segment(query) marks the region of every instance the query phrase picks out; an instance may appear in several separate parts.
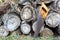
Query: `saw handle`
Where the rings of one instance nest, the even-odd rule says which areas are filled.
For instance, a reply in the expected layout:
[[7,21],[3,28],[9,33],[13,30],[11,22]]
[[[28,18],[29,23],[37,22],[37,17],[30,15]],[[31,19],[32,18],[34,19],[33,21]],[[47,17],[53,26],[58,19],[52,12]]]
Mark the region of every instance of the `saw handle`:
[[39,11],[43,19],[45,19],[47,17],[49,10],[49,9],[44,3],[43,1],[41,7]]

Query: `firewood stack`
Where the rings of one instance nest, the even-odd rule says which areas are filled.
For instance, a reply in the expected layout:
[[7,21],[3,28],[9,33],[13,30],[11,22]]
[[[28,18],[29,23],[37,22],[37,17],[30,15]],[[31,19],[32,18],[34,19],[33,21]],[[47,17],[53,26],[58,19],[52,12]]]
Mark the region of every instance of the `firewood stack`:
[[[55,31],[54,31],[56,29],[58,33],[60,34],[60,4],[59,3],[60,3],[60,0],[19,0],[16,3],[14,3],[16,0],[14,1],[14,0],[9,2],[4,2],[0,4],[0,36],[8,36],[9,32],[11,32],[12,34],[15,34],[15,32],[18,33],[16,32],[19,29],[20,33],[22,33],[24,35],[28,34],[28,35],[33,33],[34,36],[35,30],[37,33],[36,28],[38,28],[37,30],[39,30],[39,28],[38,27],[39,25],[37,25],[37,23],[38,21],[36,21],[41,19],[37,19],[38,17],[41,17],[43,20],[44,21],[43,25],[40,27],[41,30],[39,32],[38,34],[40,34],[40,36],[54,36],[54,33]],[[43,16],[42,15],[45,15],[43,13],[46,13],[46,12],[48,13],[47,16],[43,19]],[[49,11],[43,8],[42,8],[43,6],[50,10]],[[42,3],[44,3],[44,5],[42,6]],[[40,16],[37,17],[37,15],[39,15],[40,14]],[[42,10],[39,9],[41,8]],[[42,12],[43,11],[43,13]],[[53,29],[55,29],[53,30]],[[48,12],[47,11],[48,11]],[[39,13],[39,14],[38,13]],[[41,15],[42,14],[42,15]],[[42,23],[42,22],[41,22]],[[39,23],[40,24],[40,23]],[[56,28],[57,28],[57,29]],[[31,32],[32,32],[32,33]]]

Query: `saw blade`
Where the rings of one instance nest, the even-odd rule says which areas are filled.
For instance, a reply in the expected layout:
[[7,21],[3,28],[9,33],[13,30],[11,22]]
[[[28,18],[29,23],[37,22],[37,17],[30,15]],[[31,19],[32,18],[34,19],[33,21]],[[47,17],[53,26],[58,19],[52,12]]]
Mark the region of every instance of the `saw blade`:
[[41,29],[44,24],[44,21],[40,13],[39,12],[39,8],[41,7],[37,8],[37,13],[36,11],[37,17],[37,24],[35,25],[37,25],[34,35],[34,37],[38,37],[38,35]]

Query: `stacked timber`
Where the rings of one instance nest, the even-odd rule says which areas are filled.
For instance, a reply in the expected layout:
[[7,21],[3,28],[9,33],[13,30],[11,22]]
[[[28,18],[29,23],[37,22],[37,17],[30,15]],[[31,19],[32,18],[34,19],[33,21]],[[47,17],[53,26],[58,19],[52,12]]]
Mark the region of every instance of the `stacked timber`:
[[[1,27],[0,27],[0,36],[7,36],[9,33],[9,31],[12,32],[12,35],[14,35],[14,34],[16,35],[16,34],[18,34],[19,32],[22,32],[22,34],[29,34],[31,31],[34,31],[33,34],[35,33],[35,30],[37,34],[40,33],[41,36],[48,36],[49,35],[49,36],[53,36],[54,33],[52,31],[50,28],[53,28],[54,29],[54,28],[58,28],[57,31],[60,34],[60,0],[35,0],[32,2],[32,0],[13,0],[12,1],[10,0],[8,1],[8,0],[5,0],[5,2],[1,4],[0,4],[0,15],[1,17],[0,17],[0,25]],[[47,16],[46,16],[46,19],[43,19],[42,15],[45,15],[43,14],[41,15],[41,14],[39,14],[39,12],[42,13],[40,12],[41,5],[44,5],[40,3],[44,2],[45,5],[46,5],[46,7],[48,7],[48,8],[51,7],[50,10]],[[47,11],[44,8],[42,8],[46,13]],[[15,31],[19,29],[19,31]],[[3,27],[2,25],[4,25]],[[38,26],[40,26],[39,28]],[[41,30],[39,30],[41,28]],[[46,26],[47,26],[47,29]],[[11,9],[13,9],[11,10]],[[2,23],[4,23],[2,24]],[[41,26],[41,25],[43,25]],[[36,29],[36,28],[38,28]],[[19,9],[20,8],[20,9]],[[2,15],[2,16],[1,15]],[[48,26],[47,25],[48,25]],[[36,30],[37,30],[37,31]],[[39,31],[39,32],[38,32]]]

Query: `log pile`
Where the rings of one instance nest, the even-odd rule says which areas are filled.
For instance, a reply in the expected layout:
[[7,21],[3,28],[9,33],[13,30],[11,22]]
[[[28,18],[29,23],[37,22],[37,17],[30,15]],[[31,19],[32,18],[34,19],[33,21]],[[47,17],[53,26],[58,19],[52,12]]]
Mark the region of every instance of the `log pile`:
[[[54,36],[54,31],[56,29],[57,31],[60,34],[60,4],[59,3],[60,3],[60,0],[58,0],[56,1],[56,0],[49,0],[47,1],[47,0],[42,0],[40,1],[40,0],[37,0],[35,1],[35,0],[34,1],[33,0],[31,1],[31,0],[19,0],[19,1],[17,1],[17,3],[15,3],[12,1],[12,3],[7,2],[0,4],[0,36],[7,36],[9,34],[9,32],[12,32],[12,34],[15,34],[15,31],[17,33],[16,31],[19,29],[20,32],[24,35],[24,34],[32,34],[33,33],[34,36],[35,31],[37,32],[39,30],[38,34],[40,34],[41,36]],[[41,11],[40,11],[41,6],[43,5],[41,3],[44,2],[45,5],[45,7],[47,6],[50,10],[49,10],[48,14],[45,19],[43,19],[42,15],[41,15]],[[43,24],[40,28],[40,29],[38,28],[38,26],[40,26],[42,22]],[[42,8],[46,12],[46,10],[44,8]],[[43,22],[39,21],[42,20]],[[41,17],[40,19],[39,17]],[[36,29],[37,27],[38,29]],[[51,5],[54,4],[54,5]],[[36,31],[36,30],[38,30]],[[31,32],[33,32],[31,33]],[[44,15],[44,14],[43,14]],[[39,22],[40,22],[40,23]],[[43,23],[44,22],[44,23]],[[38,23],[39,23],[39,24]],[[37,25],[38,24],[38,25]],[[57,28],[57,29],[56,28]],[[53,29],[54,29],[54,30]]]

